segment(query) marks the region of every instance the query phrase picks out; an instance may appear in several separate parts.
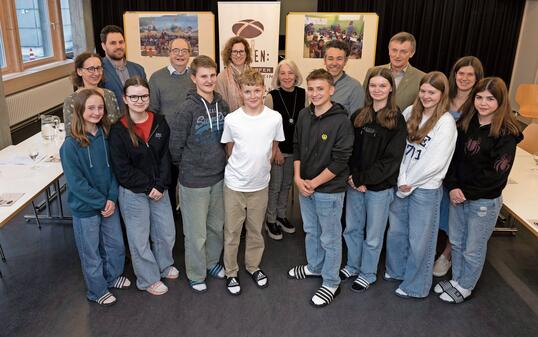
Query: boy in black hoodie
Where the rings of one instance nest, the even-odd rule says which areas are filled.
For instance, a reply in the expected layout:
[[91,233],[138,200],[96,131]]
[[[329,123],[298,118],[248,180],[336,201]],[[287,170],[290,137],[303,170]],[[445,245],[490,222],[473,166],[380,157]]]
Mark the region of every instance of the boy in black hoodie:
[[348,162],[353,146],[353,130],[346,111],[340,104],[331,102],[331,96],[335,90],[332,76],[326,70],[318,69],[311,72],[307,78],[307,93],[312,104],[299,113],[294,139],[294,180],[300,193],[300,204],[304,230],[306,234],[305,243],[308,264],[297,266],[289,270],[288,274],[290,278],[302,279],[308,277],[322,277],[323,283],[312,298],[311,303],[317,307],[327,306],[340,291],[339,267],[341,263],[342,235],[341,216],[346,186],[346,180],[349,175]]
[[191,64],[191,78],[197,87],[188,92],[179,112],[175,114],[171,129],[170,148],[172,160],[179,170],[179,179],[180,203],[185,241],[185,257],[186,271],[190,287],[197,292],[204,292],[208,289],[205,281],[207,274],[220,279],[224,279],[224,268],[218,263],[223,249],[224,206],[223,201],[223,182],[226,159],[224,147],[220,142],[224,124],[224,118],[229,112],[228,104],[214,90],[216,83],[216,63],[209,57],[202,55],[195,58]]

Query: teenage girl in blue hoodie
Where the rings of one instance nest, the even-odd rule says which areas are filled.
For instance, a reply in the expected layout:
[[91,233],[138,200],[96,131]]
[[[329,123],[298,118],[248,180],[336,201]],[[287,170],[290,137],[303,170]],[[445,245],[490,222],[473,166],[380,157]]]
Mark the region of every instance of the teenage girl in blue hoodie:
[[118,184],[110,166],[107,137],[110,123],[106,113],[103,96],[95,89],[86,89],[79,92],[74,99],[74,112],[72,117],[71,132],[60,149],[61,161],[68,187],[68,203],[72,211],[74,235],[81,262],[83,274],[87,288],[87,299],[102,305],[113,305],[117,298],[108,290],[112,288],[123,289],[130,287],[130,281],[122,275],[124,269],[125,251],[119,215],[116,206],[118,194]]

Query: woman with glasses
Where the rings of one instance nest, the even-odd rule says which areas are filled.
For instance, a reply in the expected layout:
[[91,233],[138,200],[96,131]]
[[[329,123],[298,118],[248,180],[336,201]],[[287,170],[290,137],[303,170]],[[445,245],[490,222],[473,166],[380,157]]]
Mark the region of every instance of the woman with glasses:
[[78,92],[84,89],[95,89],[103,96],[109,120],[113,123],[120,117],[120,113],[117,100],[113,92],[107,89],[98,87],[103,78],[103,70],[101,58],[99,55],[91,52],[85,52],[75,57],[75,69],[71,75],[73,84],[76,89],[74,93],[68,96],[64,101],[63,110],[63,114],[65,126],[65,130],[69,135],[71,132],[71,120],[74,109],[74,99]]
[[126,105],[126,113],[112,128],[110,134],[110,145],[112,166],[119,183],[119,199],[120,208],[125,224],[134,272],[137,278],[136,284],[139,290],[145,290],[153,295],[163,295],[168,289],[160,278],[177,279],[180,273],[173,265],[172,251],[175,241],[175,226],[168,191],[170,180],[170,166],[169,143],[170,130],[163,116],[148,111],[150,93],[147,81],[140,77],[136,76],[128,79],[125,83],[123,100]]
[[231,112],[237,110],[242,104],[240,93],[239,80],[244,71],[250,68],[250,63],[252,62],[251,51],[249,44],[243,37],[235,36],[228,40],[221,54],[223,61],[225,65],[225,69],[217,75],[217,83],[216,90],[228,104]]

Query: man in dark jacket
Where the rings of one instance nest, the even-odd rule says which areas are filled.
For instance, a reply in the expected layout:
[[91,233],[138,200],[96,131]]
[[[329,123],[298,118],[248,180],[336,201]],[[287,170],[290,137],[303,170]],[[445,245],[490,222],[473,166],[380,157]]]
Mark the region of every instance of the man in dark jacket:
[[126,60],[125,53],[125,42],[123,30],[119,27],[114,25],[106,25],[101,31],[100,36],[102,49],[105,51],[105,56],[103,59],[103,64],[104,78],[101,86],[114,92],[120,109],[123,109],[125,105],[123,101],[123,87],[126,80],[131,77],[135,76],[139,76],[146,80],[145,70],[141,65]]

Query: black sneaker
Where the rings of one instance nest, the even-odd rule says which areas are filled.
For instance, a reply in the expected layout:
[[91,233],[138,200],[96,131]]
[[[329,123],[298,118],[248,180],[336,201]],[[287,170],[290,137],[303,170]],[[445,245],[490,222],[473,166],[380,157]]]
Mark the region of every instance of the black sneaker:
[[268,236],[274,240],[282,240],[283,236],[279,226],[275,223],[266,222],[266,224],[265,226]]
[[280,226],[281,230],[287,233],[291,234],[295,233],[296,230],[294,226],[289,222],[287,218],[283,218],[277,217],[276,220],[277,222]]

